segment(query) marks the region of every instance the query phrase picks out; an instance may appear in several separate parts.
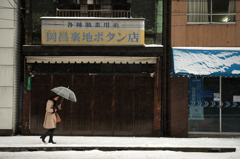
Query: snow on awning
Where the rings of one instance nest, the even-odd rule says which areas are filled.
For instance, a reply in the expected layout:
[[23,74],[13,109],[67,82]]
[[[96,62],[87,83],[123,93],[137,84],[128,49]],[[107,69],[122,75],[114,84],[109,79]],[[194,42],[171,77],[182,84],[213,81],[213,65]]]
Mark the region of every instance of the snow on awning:
[[155,64],[157,60],[157,57],[135,57],[117,56],[27,56],[27,63],[36,63],[34,62],[41,63],[63,63],[86,63],[113,63],[120,64],[118,63],[127,64],[125,63],[133,64],[133,63],[137,64],[141,63],[143,64],[147,63],[151,64]]
[[173,47],[172,50],[172,61],[171,76],[178,75],[191,75],[212,76],[239,76],[240,78],[240,48],[238,47],[183,47]]

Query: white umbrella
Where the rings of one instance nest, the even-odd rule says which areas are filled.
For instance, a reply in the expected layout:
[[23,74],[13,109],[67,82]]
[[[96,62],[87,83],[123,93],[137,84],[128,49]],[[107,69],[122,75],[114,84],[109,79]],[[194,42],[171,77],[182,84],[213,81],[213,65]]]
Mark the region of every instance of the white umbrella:
[[[53,91],[53,92],[62,97],[68,100],[75,102],[77,101],[76,97],[73,91],[72,91],[68,88],[62,86],[58,86],[60,87],[57,87],[51,90]],[[61,103],[62,105],[62,102]]]

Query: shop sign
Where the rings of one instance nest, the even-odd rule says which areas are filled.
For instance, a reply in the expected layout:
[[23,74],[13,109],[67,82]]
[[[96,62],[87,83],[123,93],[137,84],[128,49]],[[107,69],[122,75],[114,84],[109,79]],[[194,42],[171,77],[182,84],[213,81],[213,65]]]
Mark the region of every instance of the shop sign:
[[27,90],[31,90],[31,76],[27,76]]
[[126,20],[120,19],[112,19],[108,18],[104,19],[96,19],[98,18],[86,19],[81,18],[76,19],[62,20],[59,18],[54,19],[50,19],[42,18],[42,25],[41,23],[42,28],[41,32],[42,36],[42,44],[45,45],[144,45],[145,35],[144,27],[145,29],[144,19],[130,19]]

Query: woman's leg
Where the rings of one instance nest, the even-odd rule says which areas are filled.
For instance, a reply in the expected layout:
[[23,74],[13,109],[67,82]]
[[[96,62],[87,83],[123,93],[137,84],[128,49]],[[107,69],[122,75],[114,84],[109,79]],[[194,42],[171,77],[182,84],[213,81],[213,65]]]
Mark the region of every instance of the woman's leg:
[[50,136],[50,130],[52,129],[49,129],[45,134],[40,137],[40,140],[41,138],[43,142],[46,143],[45,140],[45,139],[49,134]]
[[54,131],[56,129],[50,129],[50,134],[49,143],[55,144],[57,143],[53,141],[53,137]]

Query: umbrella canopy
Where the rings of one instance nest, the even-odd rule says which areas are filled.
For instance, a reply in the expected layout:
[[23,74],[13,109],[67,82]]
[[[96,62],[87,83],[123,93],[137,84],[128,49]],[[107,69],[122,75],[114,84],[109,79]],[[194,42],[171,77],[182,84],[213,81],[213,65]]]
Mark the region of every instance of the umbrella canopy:
[[72,91],[68,88],[61,86],[59,87],[55,87],[57,88],[52,89],[53,92],[62,97],[68,100],[75,102],[77,101],[76,97],[73,91]]

